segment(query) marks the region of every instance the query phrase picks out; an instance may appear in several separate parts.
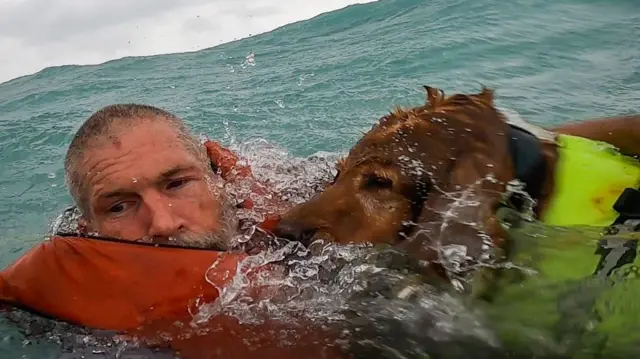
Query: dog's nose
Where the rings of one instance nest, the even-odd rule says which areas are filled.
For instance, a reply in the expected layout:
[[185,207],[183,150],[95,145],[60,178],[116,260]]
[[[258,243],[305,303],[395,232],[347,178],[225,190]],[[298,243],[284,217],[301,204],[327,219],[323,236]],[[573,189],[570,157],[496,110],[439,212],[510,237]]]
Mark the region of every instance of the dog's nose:
[[299,242],[306,246],[310,244],[310,242],[314,235],[317,231],[317,228],[313,228],[305,226],[298,222],[293,221],[281,220],[275,228],[273,232],[276,236],[282,238],[287,239],[293,241]]

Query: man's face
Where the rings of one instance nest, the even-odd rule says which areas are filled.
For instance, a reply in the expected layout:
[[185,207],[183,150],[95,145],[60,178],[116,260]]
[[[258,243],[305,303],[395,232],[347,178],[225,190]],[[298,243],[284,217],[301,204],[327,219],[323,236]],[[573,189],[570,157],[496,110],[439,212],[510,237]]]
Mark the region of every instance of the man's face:
[[186,149],[175,131],[169,124],[160,122],[145,122],[120,131],[117,135],[106,138],[85,152],[79,169],[84,173],[87,203],[90,213],[86,214],[89,230],[97,231],[100,235],[128,240],[151,240],[157,243],[198,241],[215,236],[221,231],[221,197],[213,191],[211,172],[194,154]]

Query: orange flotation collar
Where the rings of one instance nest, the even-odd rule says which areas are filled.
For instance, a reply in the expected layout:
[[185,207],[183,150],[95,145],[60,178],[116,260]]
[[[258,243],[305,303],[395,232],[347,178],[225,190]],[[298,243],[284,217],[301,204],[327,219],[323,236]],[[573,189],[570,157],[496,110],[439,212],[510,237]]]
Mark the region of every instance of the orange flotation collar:
[[[144,345],[152,347],[166,347],[179,354],[182,359],[263,358],[291,359],[303,357],[309,359],[349,358],[334,344],[338,333],[312,325],[294,325],[270,320],[257,325],[247,325],[230,316],[221,315],[210,318],[208,322],[194,329],[190,327],[190,323],[200,304],[213,302],[219,295],[217,287],[224,287],[232,280],[240,262],[248,256],[242,253],[236,253],[93,238],[55,236],[36,246],[7,268],[0,272],[0,301],[45,316],[90,328],[116,331],[130,338],[136,338]],[[250,277],[271,269],[265,266],[246,274]],[[282,340],[294,341],[294,346],[282,346]],[[294,333],[291,338],[282,338],[283,333]]]
[[[195,308],[196,301],[211,302],[219,296],[218,291],[206,280],[213,280],[216,286],[221,287],[232,278],[238,263],[247,256],[242,253],[228,253],[211,250],[152,245],[143,243],[76,237],[55,236],[36,246],[7,268],[0,272],[0,301],[75,324],[94,328],[121,331],[130,330],[159,319],[190,320],[190,311]],[[221,275],[206,277],[207,271],[215,262],[218,273],[228,272],[229,276]]]

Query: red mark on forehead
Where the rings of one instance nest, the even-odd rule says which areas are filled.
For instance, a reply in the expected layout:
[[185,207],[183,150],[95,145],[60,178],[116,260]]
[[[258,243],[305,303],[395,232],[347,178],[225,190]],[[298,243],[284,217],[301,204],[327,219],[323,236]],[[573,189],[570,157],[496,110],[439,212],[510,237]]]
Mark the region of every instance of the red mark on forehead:
[[119,150],[121,148],[122,144],[121,139],[120,141],[119,137],[112,135],[111,136],[110,134],[109,139],[114,146],[115,148]]

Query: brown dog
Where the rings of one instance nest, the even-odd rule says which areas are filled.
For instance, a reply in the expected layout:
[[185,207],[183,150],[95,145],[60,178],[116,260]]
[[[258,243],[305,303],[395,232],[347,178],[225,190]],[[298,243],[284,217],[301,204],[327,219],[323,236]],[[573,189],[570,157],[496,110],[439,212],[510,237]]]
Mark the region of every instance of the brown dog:
[[[274,234],[305,243],[318,239],[341,243],[355,242],[388,243],[407,248],[413,254],[430,262],[438,258],[435,248],[458,243],[467,248],[463,256],[477,258],[491,245],[501,245],[504,233],[495,218],[495,211],[501,201],[507,182],[517,177],[527,184],[526,190],[538,202],[534,213],[541,216],[554,189],[553,174],[557,159],[556,145],[552,142],[540,141],[529,134],[511,127],[493,104],[493,91],[485,88],[478,94],[457,94],[447,97],[438,89],[426,86],[427,98],[426,105],[406,110],[397,109],[380,120],[351,150],[347,158],[340,162],[335,180],[322,193],[284,214]],[[564,131],[602,140],[605,132],[610,134],[620,124],[606,125],[595,131],[593,123],[585,127],[567,126]],[[538,157],[518,159],[518,154],[531,150],[526,146],[535,147]],[[616,144],[609,135],[609,143]]]

